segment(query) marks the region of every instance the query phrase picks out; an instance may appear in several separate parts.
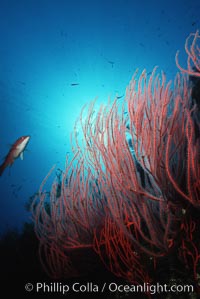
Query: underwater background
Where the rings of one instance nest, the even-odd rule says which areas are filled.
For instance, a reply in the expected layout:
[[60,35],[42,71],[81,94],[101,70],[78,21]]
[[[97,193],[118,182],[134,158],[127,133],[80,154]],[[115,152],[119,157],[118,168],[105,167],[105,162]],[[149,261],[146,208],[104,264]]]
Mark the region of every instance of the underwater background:
[[[200,0],[187,1],[181,0],[156,1],[115,0],[78,0],[74,1],[66,0],[0,0],[0,7],[0,158],[2,164],[12,145],[20,136],[31,135],[23,161],[19,157],[11,167],[7,167],[0,178],[0,234],[3,241],[1,245],[2,258],[9,259],[7,273],[24,276],[19,270],[20,261],[15,260],[17,250],[26,252],[29,245],[37,251],[37,241],[27,236],[20,243],[20,247],[16,248],[16,238],[20,238],[21,234],[26,234],[32,222],[30,213],[26,207],[29,201],[37,192],[43,180],[53,165],[56,165],[53,175],[54,178],[57,171],[64,171],[66,163],[66,154],[69,158],[73,156],[70,141],[75,123],[80,114],[82,107],[97,98],[97,106],[115,98],[124,99],[125,91],[136,69],[139,68],[140,73],[144,69],[150,74],[155,66],[164,71],[167,80],[172,80],[178,71],[175,61],[175,57],[177,50],[181,49],[180,60],[185,62],[187,57],[184,51],[185,40],[189,34],[200,28]],[[37,273],[40,278],[46,277],[38,265],[30,271]],[[6,237],[7,233],[14,234],[12,238],[7,240],[11,245],[6,245]],[[51,187],[52,175],[45,188],[48,192]],[[34,254],[29,253],[30,265],[34,263]],[[80,137],[81,131],[78,127],[75,135]],[[8,246],[9,257],[4,256]]]

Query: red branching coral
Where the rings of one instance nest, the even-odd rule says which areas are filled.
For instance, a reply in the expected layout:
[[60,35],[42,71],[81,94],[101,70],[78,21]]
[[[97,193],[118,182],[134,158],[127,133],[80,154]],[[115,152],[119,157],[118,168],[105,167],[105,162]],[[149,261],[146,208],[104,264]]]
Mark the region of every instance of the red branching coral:
[[[176,54],[176,63],[178,68],[184,73],[195,76],[200,77],[200,48],[198,44],[198,40],[200,39],[199,31],[197,29],[196,33],[192,33],[187,37],[185,45],[185,50],[188,58],[187,59],[187,69],[182,68],[179,63],[178,59],[179,51]],[[191,39],[192,41],[191,46],[190,43]]]
[[[67,166],[60,185],[55,181],[49,197],[44,193],[42,184],[39,195],[32,204],[32,211],[36,232],[40,242],[40,257],[44,267],[49,274],[54,277],[66,277],[82,274],[74,260],[75,253],[85,250],[94,251],[97,255],[91,257],[89,262],[94,263],[98,256],[111,272],[133,283],[148,282],[152,279],[148,266],[154,261],[154,269],[160,258],[169,257],[172,251],[187,267],[192,263],[193,271],[193,277],[197,280],[200,258],[200,245],[197,236],[197,218],[193,217],[192,211],[198,211],[200,207],[200,149],[199,136],[196,132],[200,129],[199,121],[197,115],[197,107],[191,100],[191,90],[187,77],[179,73],[174,80],[173,89],[171,81],[167,83],[164,73],[156,74],[156,67],[148,80],[145,69],[137,80],[137,71],[134,75],[126,91],[126,96],[123,103],[116,99],[113,104],[103,105],[95,112],[95,102],[91,103],[88,109],[83,108],[79,122],[83,132],[83,139],[79,140],[75,128],[73,152],[74,158]],[[176,62],[181,71],[190,75],[199,76],[200,69],[199,50],[197,43],[200,37],[198,31],[187,38],[185,48],[188,55],[188,70],[182,69],[178,62],[178,53],[176,57]],[[189,39],[193,37],[192,45],[189,49]],[[82,121],[85,110],[87,115],[86,120]],[[58,186],[62,190],[57,194]]]

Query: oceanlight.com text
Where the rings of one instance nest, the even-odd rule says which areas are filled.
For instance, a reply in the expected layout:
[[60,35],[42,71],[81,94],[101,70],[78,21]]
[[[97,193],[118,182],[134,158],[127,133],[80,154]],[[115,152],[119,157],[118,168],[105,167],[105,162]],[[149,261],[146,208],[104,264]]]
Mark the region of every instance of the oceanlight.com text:
[[120,284],[113,282],[109,283],[97,284],[90,282],[83,284],[76,282],[71,285],[58,282],[44,283],[46,282],[37,282],[35,285],[31,283],[27,283],[25,286],[25,291],[30,292],[34,291],[37,293],[59,293],[64,295],[70,292],[77,293],[89,293],[108,292],[113,293],[117,292],[122,293],[148,293],[153,295],[157,293],[193,293],[195,288],[191,285],[180,285],[175,284],[171,285],[155,283],[155,284],[146,283],[138,285],[126,284]]

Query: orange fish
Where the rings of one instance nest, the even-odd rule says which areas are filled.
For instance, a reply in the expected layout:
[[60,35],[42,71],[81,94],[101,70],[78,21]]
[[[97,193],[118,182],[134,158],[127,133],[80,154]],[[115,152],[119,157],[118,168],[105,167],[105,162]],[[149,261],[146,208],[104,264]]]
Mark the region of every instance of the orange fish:
[[21,160],[23,160],[23,153],[29,141],[30,137],[31,136],[22,136],[13,144],[2,165],[0,165],[0,176],[1,176],[6,167],[10,165],[10,166],[14,163],[15,159],[17,159],[20,155]]

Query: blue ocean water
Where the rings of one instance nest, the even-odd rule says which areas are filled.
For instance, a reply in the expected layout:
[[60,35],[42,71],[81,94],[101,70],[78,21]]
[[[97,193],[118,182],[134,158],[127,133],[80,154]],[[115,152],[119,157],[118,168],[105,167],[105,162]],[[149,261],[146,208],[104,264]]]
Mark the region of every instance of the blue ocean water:
[[71,153],[70,136],[75,122],[79,115],[83,105],[90,102],[97,97],[98,103],[107,102],[108,98],[114,99],[116,95],[123,96],[126,88],[136,68],[141,71],[145,68],[150,73],[156,64],[165,72],[168,80],[173,79],[177,71],[174,58],[177,50],[181,50],[181,61],[185,63],[184,47],[186,36],[200,28],[200,4],[199,0],[188,1],[178,0],[159,1],[155,0],[145,0],[141,1],[129,0],[79,0],[75,1],[65,0],[0,0],[0,7],[0,158],[2,163],[11,146],[22,135],[31,136],[23,161],[17,159],[11,168],[6,169],[0,178],[0,232],[15,228],[21,229],[23,223],[31,218],[24,206],[28,200],[38,189],[43,179],[55,163],[57,168],[64,169],[65,165],[66,154]]

